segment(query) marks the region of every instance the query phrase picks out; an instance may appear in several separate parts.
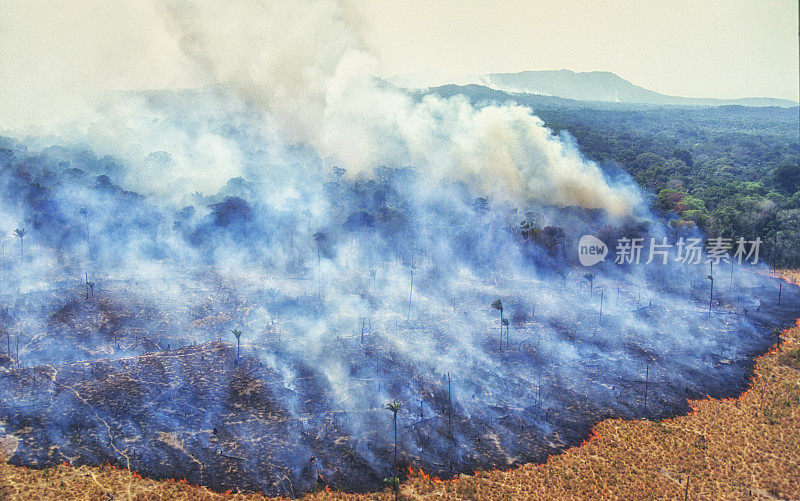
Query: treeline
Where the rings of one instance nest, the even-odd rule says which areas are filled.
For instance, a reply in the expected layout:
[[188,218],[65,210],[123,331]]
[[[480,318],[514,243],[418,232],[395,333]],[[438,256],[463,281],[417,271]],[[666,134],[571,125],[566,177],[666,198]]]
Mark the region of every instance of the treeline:
[[601,163],[612,162],[622,167],[644,188],[656,195],[652,202],[654,211],[675,226],[699,226],[708,236],[753,239],[759,236],[764,242],[762,251],[773,266],[800,266],[800,167],[797,109],[723,107],[715,108],[583,109],[542,110],[537,113],[556,131],[567,130],[575,139],[586,156]]
[[800,266],[800,126],[797,108],[760,108],[736,106],[705,107],[677,107],[583,102],[553,97],[524,94],[508,94],[478,86],[446,86],[432,90],[443,97],[463,93],[476,105],[512,101],[531,108],[554,132],[567,131],[576,141],[585,156],[611,169],[620,166],[632,176],[638,184],[653,194],[652,206],[655,212],[674,226],[698,226],[710,237],[761,238],[763,256],[776,266]]

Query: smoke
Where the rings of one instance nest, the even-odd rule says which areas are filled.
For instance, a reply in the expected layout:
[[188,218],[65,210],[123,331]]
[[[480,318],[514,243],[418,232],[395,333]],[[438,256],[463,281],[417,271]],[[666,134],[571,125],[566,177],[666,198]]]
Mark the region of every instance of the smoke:
[[[3,41],[10,54],[4,62],[1,126],[16,137],[50,135],[64,142],[88,144],[97,154],[120,155],[141,174],[128,178],[130,187],[175,198],[182,191],[216,192],[229,178],[244,174],[241,153],[217,130],[197,128],[190,133],[177,127],[174,120],[151,102],[152,96],[131,94],[130,90],[204,86],[220,98],[193,104],[215,107],[204,115],[216,122],[237,115],[258,113],[261,120],[248,119],[249,127],[260,127],[271,144],[283,143],[312,149],[326,164],[343,166],[349,179],[371,174],[375,166],[414,167],[433,180],[462,180],[492,198],[604,209],[619,217],[637,212],[638,191],[626,185],[610,182],[595,163],[583,159],[577,149],[550,131],[528,109],[512,104],[475,108],[464,98],[413,97],[376,79],[381,65],[361,39],[362,22],[354,5],[330,0],[261,2],[250,0],[235,3],[170,1],[129,5],[120,13],[92,1],[70,9],[47,7],[38,17],[30,6],[15,6],[3,20]],[[151,153],[168,152],[170,159],[158,167],[158,183],[151,175],[154,169]],[[34,26],[48,35],[37,39],[24,26]],[[110,89],[125,89],[124,95]]]
[[532,199],[541,203],[602,208],[617,216],[631,214],[638,201],[636,191],[609,185],[596,164],[583,160],[578,152],[553,135],[529,110],[512,104],[474,109],[465,98],[441,99],[430,95],[418,100],[373,78],[380,64],[365,48],[359,36],[359,20],[345,3],[330,0],[284,1],[270,2],[210,2],[196,5],[183,2],[166,2],[162,9],[186,54],[208,73],[210,79],[237,88],[251,106],[257,107],[276,120],[286,140],[312,145],[320,156],[344,167],[351,177],[371,173],[376,165],[399,167],[413,164],[433,180],[448,179],[466,181],[484,193],[519,201]]
[[[575,244],[584,233],[597,234],[612,246],[614,237],[679,237],[647,216],[638,191],[625,182],[609,181],[597,165],[583,159],[569,138],[554,136],[529,110],[512,105],[474,107],[462,98],[412,97],[373,78],[377,63],[358,38],[358,18],[344,3],[317,1],[155,4],[175,41],[212,86],[196,90],[113,92],[56,135],[0,139],[0,270],[0,340],[16,366],[0,371],[0,435],[22,437],[11,461],[26,464],[119,462],[150,474],[178,476],[224,489],[244,487],[285,494],[314,486],[308,457],[335,487],[376,488],[389,471],[390,416],[382,406],[395,398],[405,406],[398,416],[402,462],[448,473],[533,460],[580,440],[590,424],[605,416],[654,416],[684,410],[687,396],[733,394],[743,386],[753,356],[773,341],[769,330],[790,318],[798,292],[783,290],[783,306],[773,307],[775,284],[743,267],[717,268],[713,303],[707,264],[615,266],[610,261],[587,270],[578,266]],[[243,331],[240,357],[230,330]],[[643,377],[651,394],[641,402]],[[11,232],[25,227],[25,243]]]

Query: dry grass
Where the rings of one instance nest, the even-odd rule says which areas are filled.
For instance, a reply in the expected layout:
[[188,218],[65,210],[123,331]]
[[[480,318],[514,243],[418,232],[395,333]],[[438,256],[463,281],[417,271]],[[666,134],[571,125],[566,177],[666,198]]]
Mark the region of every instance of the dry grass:
[[775,273],[779,276],[786,278],[789,281],[796,284],[800,284],[800,270],[778,269]]
[[[779,346],[758,359],[751,388],[738,399],[691,401],[692,414],[659,422],[607,420],[596,425],[591,440],[551,458],[545,465],[526,465],[512,471],[486,471],[444,482],[416,473],[401,485],[402,498],[409,499],[786,499],[800,499],[800,324],[784,332]],[[219,499],[263,499],[260,495],[219,494],[180,482],[144,479],[131,472],[107,467],[96,468],[60,466],[43,470],[20,468],[0,462],[0,499]],[[322,492],[308,495],[307,499],[393,499],[389,490],[378,493],[355,495]],[[800,271],[781,271],[782,275],[796,282],[800,281]]]

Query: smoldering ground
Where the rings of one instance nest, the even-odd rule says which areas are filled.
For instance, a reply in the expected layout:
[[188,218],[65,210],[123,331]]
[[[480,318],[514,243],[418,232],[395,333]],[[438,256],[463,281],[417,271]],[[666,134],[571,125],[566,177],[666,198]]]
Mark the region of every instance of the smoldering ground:
[[3,223],[1,344],[6,356],[0,386],[3,441],[14,464],[117,463],[153,476],[178,477],[222,489],[239,488],[294,495],[321,482],[343,489],[375,489],[392,473],[392,415],[383,405],[398,400],[399,461],[444,475],[535,460],[583,439],[592,423],[609,416],[657,418],[686,410],[685,398],[734,395],[745,387],[754,356],[775,341],[774,329],[789,322],[797,312],[798,290],[761,275],[765,267],[722,265],[708,281],[709,265],[578,266],[575,246],[581,235],[678,237],[648,214],[646,199],[630,180],[583,158],[568,138],[555,136],[528,110],[514,105],[474,107],[461,98],[411,97],[370,77],[374,61],[364,48],[347,7],[331,1],[238,4],[235,9],[175,2],[160,7],[183,52],[219,84],[198,91],[115,92],[93,108],[94,121],[58,130],[56,135],[4,137],[0,154]]
[[[776,283],[749,266],[719,267],[715,273],[717,291],[710,316],[708,265],[578,266],[574,247],[581,234],[660,236],[669,232],[648,219],[614,217],[603,211],[528,202],[524,207],[488,197],[463,181],[432,181],[419,168],[381,167],[353,179],[304,148],[284,149],[222,120],[216,125],[239,150],[247,173],[269,170],[275,177],[236,177],[212,194],[141,195],[118,185],[134,175],[123,158],[102,157],[75,146],[29,149],[14,140],[4,139],[3,211],[28,231],[22,242],[6,227],[3,257],[3,351],[12,354],[3,375],[3,432],[13,463],[42,466],[63,461],[94,464],[113,462],[153,476],[177,477],[223,489],[244,488],[289,494],[314,487],[320,474],[326,484],[345,489],[377,489],[391,472],[391,414],[382,406],[393,399],[404,404],[398,416],[400,462],[444,475],[535,460],[583,439],[592,423],[609,416],[657,418],[686,410],[686,397],[734,395],[746,385],[751,358],[774,342],[773,328],[789,321],[796,309],[798,293],[786,285],[778,307]],[[171,125],[190,137],[214,121],[207,116]],[[144,161],[170,166],[169,153],[148,154]],[[500,299],[507,326],[491,303]],[[240,348],[230,330],[241,330]]]

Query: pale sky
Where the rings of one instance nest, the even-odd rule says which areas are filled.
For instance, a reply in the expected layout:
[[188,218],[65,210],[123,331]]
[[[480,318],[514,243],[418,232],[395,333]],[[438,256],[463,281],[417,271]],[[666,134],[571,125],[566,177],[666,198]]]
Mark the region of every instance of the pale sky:
[[608,70],[646,88],[671,95],[720,98],[771,97],[798,100],[798,2],[794,0],[527,0],[472,1],[468,0],[359,0],[366,26],[366,37],[381,58],[387,73],[405,73],[427,68],[439,68],[454,74],[471,74],[542,69],[570,69],[576,71]]
[[[453,0],[348,0],[360,20],[359,33],[381,64],[381,76],[431,69],[457,75],[537,69],[608,70],[649,89],[679,96],[728,98],[751,97],[774,97],[798,100],[798,9],[797,0],[560,0],[538,1],[506,0],[487,1]],[[60,112],[70,113],[70,101],[81,102],[84,94],[113,89],[191,87],[209,83],[185,56],[159,9],[158,0],[75,0],[67,2],[48,0],[3,0],[0,27],[0,124],[24,113],[34,120]]]

